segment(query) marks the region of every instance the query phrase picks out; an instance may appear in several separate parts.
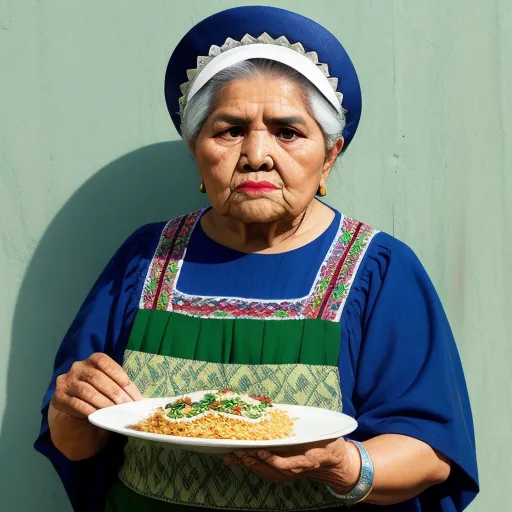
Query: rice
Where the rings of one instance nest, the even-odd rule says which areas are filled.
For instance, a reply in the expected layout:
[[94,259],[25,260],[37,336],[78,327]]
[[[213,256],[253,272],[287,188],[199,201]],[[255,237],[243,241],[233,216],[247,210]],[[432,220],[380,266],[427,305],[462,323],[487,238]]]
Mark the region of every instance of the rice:
[[170,421],[164,417],[164,409],[158,409],[148,418],[131,427],[132,429],[143,432],[176,436],[213,439],[248,440],[254,441],[282,439],[293,436],[293,421],[286,411],[277,409],[268,411],[265,417],[258,421],[249,421],[243,418],[237,418],[221,414],[205,414],[187,421]]

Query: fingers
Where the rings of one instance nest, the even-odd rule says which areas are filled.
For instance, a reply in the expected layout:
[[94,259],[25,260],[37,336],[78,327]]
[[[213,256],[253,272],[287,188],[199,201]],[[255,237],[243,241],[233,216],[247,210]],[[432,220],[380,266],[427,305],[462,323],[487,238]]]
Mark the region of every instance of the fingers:
[[69,404],[74,411],[80,412],[83,416],[87,417],[91,414],[97,410],[97,409],[86,402],[79,399],[75,397],[69,397]]
[[142,400],[145,398],[136,386],[131,380],[128,385],[123,388],[134,401]]
[[318,469],[321,465],[320,461],[312,457],[311,458],[305,455],[300,455],[285,457],[278,456],[265,451],[260,450],[257,454],[262,461],[281,471],[290,471],[296,474],[309,470]]
[[318,469],[323,466],[335,466],[339,464],[343,461],[345,440],[340,439],[327,443],[321,443],[306,445],[302,446],[298,452],[298,448],[286,452],[282,452],[278,455],[264,450],[259,450],[257,453],[258,458],[273,467],[281,471],[290,471],[297,474],[306,471]]
[[97,410],[96,408],[92,406],[88,403],[81,400],[75,397],[67,396],[63,399],[55,395],[52,401],[52,405],[55,409],[75,418],[84,419]]
[[115,405],[112,401],[97,391],[97,389],[87,382],[77,380],[68,382],[63,384],[59,383],[52,401],[55,408],[75,417],[85,417],[98,409]]
[[286,482],[294,479],[295,477],[286,474],[278,470],[258,459],[257,454],[254,452],[242,450],[238,450],[232,455],[228,456],[228,460],[234,458],[238,460],[237,464],[245,467],[265,479],[281,482]]
[[94,368],[88,368],[84,373],[82,377],[83,381],[93,387],[106,398],[111,402],[110,405],[125,403],[133,401],[132,397],[121,387],[117,383],[104,373]]
[[124,388],[130,384],[130,380],[128,376],[121,366],[107,355],[102,353],[95,353],[89,357],[86,361],[87,364],[99,370],[108,376],[117,383],[120,387]]
[[56,380],[56,387],[52,402],[54,408],[77,418],[84,418],[99,409],[142,399],[142,395],[121,366],[104,353],[97,353],[82,361],[75,361],[68,373],[58,376]]
[[262,463],[254,458],[248,455],[245,456],[241,458],[242,464],[246,467],[250,468]]
[[96,353],[88,358],[87,363],[95,368],[99,370],[107,376],[123,389],[126,394],[134,401],[143,399],[142,395],[125,371],[118,363],[105,354],[101,353]]
[[75,381],[68,389],[68,395],[73,398],[76,398],[87,403],[96,409],[114,406],[116,404],[107,397],[101,393],[92,385],[87,382],[81,381]]
[[282,457],[275,455],[269,454],[268,458],[265,453],[266,458],[262,460],[279,470],[295,470],[299,469],[303,470],[308,469],[314,469],[320,467],[320,464],[314,462],[309,459],[305,455],[301,455],[290,457]]
[[231,466],[232,465],[240,465],[240,461],[241,462],[236,456],[229,454],[225,455],[224,454],[223,460],[225,465]]
[[87,416],[98,409],[142,399],[142,395],[121,366],[105,354],[96,353],[84,361],[75,361],[68,373],[58,376],[56,380],[56,388],[52,401],[56,409],[78,418]]

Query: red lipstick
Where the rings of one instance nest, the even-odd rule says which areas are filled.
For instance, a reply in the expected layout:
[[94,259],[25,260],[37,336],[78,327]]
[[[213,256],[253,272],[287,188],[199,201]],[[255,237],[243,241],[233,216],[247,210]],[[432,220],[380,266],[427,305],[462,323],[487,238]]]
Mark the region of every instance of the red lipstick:
[[241,192],[258,193],[267,193],[278,189],[279,188],[269,182],[265,181],[255,181],[247,180],[238,186],[236,190]]

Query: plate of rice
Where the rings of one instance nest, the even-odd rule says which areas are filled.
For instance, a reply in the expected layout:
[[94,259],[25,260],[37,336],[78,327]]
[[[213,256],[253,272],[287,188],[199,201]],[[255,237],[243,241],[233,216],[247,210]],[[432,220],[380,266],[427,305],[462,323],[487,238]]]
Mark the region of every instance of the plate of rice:
[[119,405],[99,410],[89,416],[89,421],[98,427],[127,436],[153,441],[173,444],[178,448],[190,451],[221,454],[240,449],[254,449],[291,446],[338,438],[349,434],[357,428],[357,420],[338,412],[312,407],[273,403],[269,396],[245,394],[226,389],[202,391],[176,397],[154,398]]

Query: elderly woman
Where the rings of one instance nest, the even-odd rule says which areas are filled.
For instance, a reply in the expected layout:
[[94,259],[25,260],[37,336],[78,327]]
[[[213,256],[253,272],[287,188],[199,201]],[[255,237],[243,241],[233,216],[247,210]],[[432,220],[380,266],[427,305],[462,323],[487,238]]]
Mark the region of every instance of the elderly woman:
[[[392,237],[349,218],[314,197],[327,195],[329,173],[354,136],[360,115],[360,89],[355,71],[343,48],[333,35],[312,21],[284,10],[264,7],[244,7],[221,12],[201,22],[182,39],[170,60],[166,77],[166,99],[171,116],[194,155],[202,179],[200,189],[211,200],[211,208],[139,229],[118,251],[92,289],[57,354],[55,371],[43,404],[43,424],[36,447],[53,461],[76,510],[163,511],[201,509],[254,510],[311,510],[357,505],[362,512],[385,504],[392,511],[463,511],[478,491],[472,418],[463,374],[451,331],[439,300],[421,264],[409,248]],[[351,438],[302,446],[292,451],[235,452],[227,457],[190,453],[133,438],[122,440],[89,424],[86,417],[97,409],[152,396],[166,396],[228,386],[236,390],[270,394],[276,401],[340,410],[356,418],[360,426]]]

